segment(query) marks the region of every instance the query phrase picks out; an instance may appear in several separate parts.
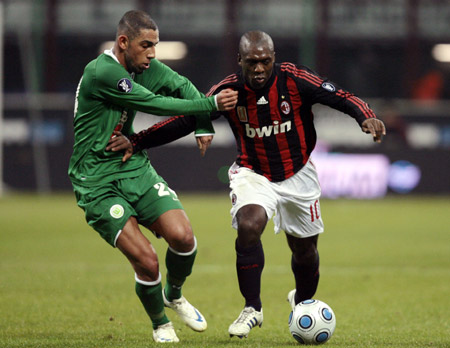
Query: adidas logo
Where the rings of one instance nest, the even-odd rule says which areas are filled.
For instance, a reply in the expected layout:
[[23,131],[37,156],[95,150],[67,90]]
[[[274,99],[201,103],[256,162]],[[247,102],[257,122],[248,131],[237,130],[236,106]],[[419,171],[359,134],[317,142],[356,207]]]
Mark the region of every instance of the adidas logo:
[[257,105],[263,105],[268,104],[268,102],[264,97],[263,95],[257,102]]

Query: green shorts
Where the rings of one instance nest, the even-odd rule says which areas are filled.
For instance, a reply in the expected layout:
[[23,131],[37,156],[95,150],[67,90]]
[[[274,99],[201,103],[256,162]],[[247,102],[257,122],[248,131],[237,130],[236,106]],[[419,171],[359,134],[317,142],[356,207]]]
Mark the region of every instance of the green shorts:
[[176,194],[156,172],[152,167],[142,175],[137,177],[120,179],[100,186],[90,187],[80,186],[73,184],[75,194],[78,206],[85,211],[86,221],[111,245],[115,248],[117,239],[124,226],[128,219],[132,216],[136,217],[139,223],[147,227],[154,222],[164,213],[170,210],[183,208]]

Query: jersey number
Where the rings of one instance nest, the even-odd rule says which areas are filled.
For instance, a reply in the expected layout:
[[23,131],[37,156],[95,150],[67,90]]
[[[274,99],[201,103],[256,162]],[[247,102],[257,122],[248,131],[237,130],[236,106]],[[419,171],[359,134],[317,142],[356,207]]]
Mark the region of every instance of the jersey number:
[[310,205],[311,221],[314,222],[314,221],[319,219],[320,217],[319,201],[317,200],[313,203],[315,204]]
[[174,196],[174,199],[178,199],[176,192],[168,187],[163,183],[158,183],[154,185],[154,188],[158,190],[158,194],[160,197],[167,196],[171,194]]

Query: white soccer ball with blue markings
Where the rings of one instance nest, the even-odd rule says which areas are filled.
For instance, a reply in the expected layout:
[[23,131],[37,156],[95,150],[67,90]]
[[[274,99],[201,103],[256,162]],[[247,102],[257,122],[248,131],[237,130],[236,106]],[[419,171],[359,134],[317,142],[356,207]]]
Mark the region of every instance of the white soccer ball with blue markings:
[[291,312],[289,318],[289,330],[296,341],[301,344],[317,345],[327,342],[332,336],[336,326],[336,320],[335,315],[330,306],[323,302],[315,299],[310,299],[298,303]]

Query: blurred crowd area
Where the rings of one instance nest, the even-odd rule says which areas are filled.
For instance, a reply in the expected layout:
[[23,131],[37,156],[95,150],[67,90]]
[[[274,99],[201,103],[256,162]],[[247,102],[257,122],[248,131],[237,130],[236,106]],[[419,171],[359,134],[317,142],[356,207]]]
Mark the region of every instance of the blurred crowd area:
[[433,46],[450,41],[450,1],[446,0],[249,0],[78,0],[3,0],[5,24],[5,77],[8,81],[6,92],[24,91],[25,66],[33,58],[32,66],[38,71],[35,89],[48,92],[72,92],[86,63],[96,56],[102,42],[114,39],[116,26],[122,14],[131,9],[142,9],[148,11],[159,25],[161,40],[181,40],[187,44],[189,54],[181,61],[171,61],[170,65],[193,80],[205,92],[215,81],[236,70],[236,52],[239,38],[245,31],[259,29],[267,32],[274,38],[278,61],[290,61],[307,65],[365,98],[450,98],[449,73],[448,64],[437,62],[432,55]]
[[[274,38],[277,62],[287,61],[305,65],[369,102],[380,118],[386,123],[388,134],[383,144],[376,146],[360,132],[353,120],[345,118],[326,108],[315,108],[317,129],[320,141],[318,151],[353,153],[358,152],[380,152],[386,154],[391,162],[406,160],[412,163],[417,159],[422,174],[428,169],[431,182],[435,173],[443,184],[436,189],[450,192],[450,77],[450,64],[443,54],[437,55],[437,47],[444,48],[450,43],[450,0],[149,0],[2,0],[3,15],[4,119],[3,124],[4,164],[4,182],[11,187],[71,189],[65,172],[73,141],[72,124],[74,94],[85,65],[100,53],[105,43],[114,40],[117,23],[125,12],[131,9],[141,9],[150,13],[159,26],[161,41],[181,41],[188,50],[184,59],[166,59],[165,63],[189,79],[203,92],[229,74],[237,71],[237,49],[240,36],[248,30],[263,30]],[[228,152],[219,156],[225,163],[215,161],[214,168],[229,164],[234,158],[233,140],[224,122],[217,122],[215,146]],[[143,115],[136,120],[136,130],[147,127],[158,119]],[[165,163],[169,150],[151,150],[155,161]],[[176,143],[182,146],[193,146],[190,139]],[[199,188],[206,181],[199,176]],[[168,165],[166,176],[173,170]]]

